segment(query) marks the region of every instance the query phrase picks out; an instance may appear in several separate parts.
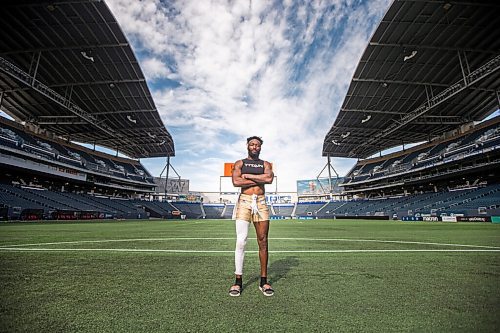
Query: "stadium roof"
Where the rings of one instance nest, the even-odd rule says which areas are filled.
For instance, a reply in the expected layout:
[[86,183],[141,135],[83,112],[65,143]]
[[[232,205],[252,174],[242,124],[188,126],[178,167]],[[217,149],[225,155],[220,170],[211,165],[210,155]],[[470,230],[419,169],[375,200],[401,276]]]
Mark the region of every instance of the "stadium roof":
[[416,1],[394,1],[372,37],[356,69],[343,104],[332,127],[325,137],[322,156],[365,158],[383,150],[403,144],[425,141],[434,138],[463,124],[482,120],[500,107],[500,4],[493,1]]
[[59,136],[75,141],[94,144],[116,150],[133,158],[171,156],[175,154],[173,141],[159,115],[139,64],[119,25],[104,1],[69,1],[47,2],[18,0],[3,2],[0,24],[0,105],[2,110],[17,120],[34,124]]

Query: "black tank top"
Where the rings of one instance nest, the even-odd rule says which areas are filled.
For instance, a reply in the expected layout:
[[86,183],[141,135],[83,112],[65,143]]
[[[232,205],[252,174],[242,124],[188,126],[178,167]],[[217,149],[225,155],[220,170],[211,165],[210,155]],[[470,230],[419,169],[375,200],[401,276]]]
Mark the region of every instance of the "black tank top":
[[259,159],[260,160],[243,159],[242,161],[243,163],[241,171],[242,174],[263,174],[264,172],[264,161]]

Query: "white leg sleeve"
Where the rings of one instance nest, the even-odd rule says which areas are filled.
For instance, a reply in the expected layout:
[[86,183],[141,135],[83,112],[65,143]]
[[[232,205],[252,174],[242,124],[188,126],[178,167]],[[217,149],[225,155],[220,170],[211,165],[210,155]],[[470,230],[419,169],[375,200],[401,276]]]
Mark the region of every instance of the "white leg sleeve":
[[245,252],[245,248],[247,240],[249,227],[250,223],[246,221],[242,220],[235,220],[236,232],[236,237],[237,235],[235,254],[235,275],[243,275],[243,264]]

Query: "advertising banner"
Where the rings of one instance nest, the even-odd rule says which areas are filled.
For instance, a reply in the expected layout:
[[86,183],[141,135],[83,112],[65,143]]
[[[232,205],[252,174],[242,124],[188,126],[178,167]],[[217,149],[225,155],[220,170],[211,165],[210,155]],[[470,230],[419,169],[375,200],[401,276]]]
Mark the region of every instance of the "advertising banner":
[[[189,193],[189,180],[187,179],[169,178],[167,184],[167,193],[172,194],[185,194]],[[156,192],[159,193],[164,193],[165,191],[165,179],[163,178],[156,177],[155,176],[154,181],[157,186],[157,188]]]
[[270,195],[266,194],[266,203],[269,204],[276,204],[280,203],[282,204],[291,203],[292,201],[292,196],[290,195]]
[[411,221],[409,222],[418,221],[423,221],[423,218],[422,217],[408,216],[403,216],[402,219],[402,221]]
[[[330,193],[330,184],[328,178],[322,178],[318,179],[297,180],[297,196],[310,195],[322,195]],[[333,194],[341,194],[342,188],[337,185],[342,183],[344,179],[343,176],[339,178],[331,178]]]
[[177,199],[177,201],[186,202],[201,202],[201,196],[193,194],[180,194]]
[[458,216],[457,219],[460,222],[491,222],[491,217],[489,216]]
[[443,222],[457,222],[457,217],[455,216],[442,216],[441,218]]

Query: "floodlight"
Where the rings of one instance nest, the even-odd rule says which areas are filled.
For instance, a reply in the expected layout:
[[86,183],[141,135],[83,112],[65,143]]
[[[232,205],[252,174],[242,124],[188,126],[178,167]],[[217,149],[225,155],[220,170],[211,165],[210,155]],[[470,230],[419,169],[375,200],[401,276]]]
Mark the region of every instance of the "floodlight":
[[82,56],[86,59],[90,60],[90,61],[94,62],[94,58],[91,56],[87,55],[87,52],[86,51],[82,51],[80,52]]
[[414,49],[409,55],[405,56],[403,60],[404,62],[414,57],[417,53],[416,49],[415,51]]

